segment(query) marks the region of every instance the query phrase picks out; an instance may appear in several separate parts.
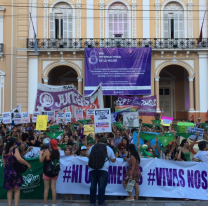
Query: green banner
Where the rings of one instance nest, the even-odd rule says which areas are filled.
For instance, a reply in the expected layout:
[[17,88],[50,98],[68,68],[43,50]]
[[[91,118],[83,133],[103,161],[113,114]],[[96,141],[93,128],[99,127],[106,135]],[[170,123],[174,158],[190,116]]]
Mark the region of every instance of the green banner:
[[151,141],[156,135],[157,134],[152,134],[140,132],[140,138],[144,140]]
[[45,132],[46,136],[47,135],[52,139],[56,139],[59,135],[63,135],[64,132],[60,131],[56,132]]
[[163,133],[164,136],[157,136],[158,139],[165,148],[169,143],[175,139],[174,135],[171,133]]
[[[23,199],[43,199],[44,185],[43,178],[42,180],[43,170],[43,163],[42,165],[39,161],[39,158],[35,158],[31,159],[27,159],[27,160],[31,165],[31,170],[33,171],[28,170],[24,173],[22,174],[24,182],[24,183],[21,188],[21,194],[20,198]],[[7,199],[7,190],[6,190],[3,188],[4,178],[3,179],[4,170],[3,166],[2,157],[0,156],[0,199]],[[49,195],[51,199],[51,191],[49,194]]]

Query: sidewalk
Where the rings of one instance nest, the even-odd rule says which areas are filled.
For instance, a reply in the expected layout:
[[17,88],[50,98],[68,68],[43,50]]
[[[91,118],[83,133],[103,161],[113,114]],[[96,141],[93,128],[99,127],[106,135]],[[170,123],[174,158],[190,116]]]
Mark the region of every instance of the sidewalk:
[[[131,202],[120,201],[116,200],[111,200],[113,201],[107,201],[107,206],[137,206],[135,205],[142,206],[207,206],[208,202],[208,201],[165,201],[151,201],[143,200]],[[89,202],[87,201],[57,201],[56,206],[89,206]],[[43,206],[43,200],[21,200],[19,206]],[[7,206],[7,204],[6,200],[0,200],[0,205],[3,206]],[[50,200],[48,204],[48,206],[50,206],[52,205],[51,200]]]

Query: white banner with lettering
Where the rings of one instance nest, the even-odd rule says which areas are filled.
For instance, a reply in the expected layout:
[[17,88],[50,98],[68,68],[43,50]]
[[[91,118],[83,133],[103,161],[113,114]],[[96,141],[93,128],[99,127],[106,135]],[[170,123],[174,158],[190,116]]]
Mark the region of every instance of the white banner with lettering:
[[[140,166],[141,176],[139,185],[140,191],[140,196],[153,197],[180,198],[198,199],[203,200],[208,200],[208,171],[207,173],[208,163],[184,162],[155,159],[141,159],[141,168]],[[82,157],[69,157],[65,156],[60,158],[61,166],[61,170],[56,185],[57,193],[64,194],[89,194],[90,188],[90,183],[88,165],[88,158]],[[110,163],[108,184],[106,190],[106,195],[119,196],[127,196],[127,193],[123,187],[122,182],[126,174],[128,163],[123,161],[123,159],[117,159],[115,163]]]

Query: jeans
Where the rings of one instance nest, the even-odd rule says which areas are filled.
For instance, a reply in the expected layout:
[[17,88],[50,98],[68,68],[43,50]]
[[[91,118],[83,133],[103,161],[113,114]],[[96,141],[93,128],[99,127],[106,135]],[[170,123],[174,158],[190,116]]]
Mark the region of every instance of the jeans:
[[105,201],[105,191],[108,181],[108,172],[103,170],[92,170],[94,171],[90,171],[90,179],[91,183],[90,190],[90,203],[91,205],[95,205],[96,203],[97,185],[98,183],[98,204],[99,206],[104,205]]

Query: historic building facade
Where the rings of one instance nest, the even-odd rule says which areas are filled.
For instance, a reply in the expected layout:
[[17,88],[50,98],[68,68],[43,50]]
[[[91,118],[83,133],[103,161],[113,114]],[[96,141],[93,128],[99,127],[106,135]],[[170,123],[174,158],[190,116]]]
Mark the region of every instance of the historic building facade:
[[[37,86],[38,82],[54,85],[74,84],[82,94],[84,90],[84,73],[85,67],[84,60],[85,56],[84,49],[88,47],[152,47],[151,88],[151,95],[157,95],[157,112],[160,113],[162,105],[167,116],[172,116],[176,119],[188,119],[193,113],[195,118],[200,117],[205,121],[205,114],[208,108],[208,65],[207,16],[205,17],[202,42],[198,43],[199,34],[207,4],[207,0],[87,0],[2,0],[0,6],[0,112],[9,111],[21,102],[23,111],[33,112]],[[29,13],[30,11],[37,36],[38,48],[38,56],[34,50],[34,34]]]

